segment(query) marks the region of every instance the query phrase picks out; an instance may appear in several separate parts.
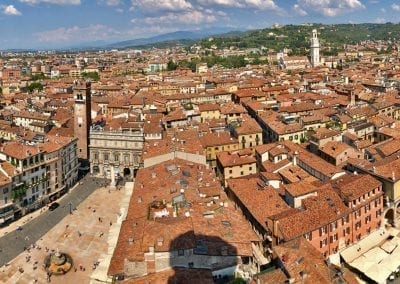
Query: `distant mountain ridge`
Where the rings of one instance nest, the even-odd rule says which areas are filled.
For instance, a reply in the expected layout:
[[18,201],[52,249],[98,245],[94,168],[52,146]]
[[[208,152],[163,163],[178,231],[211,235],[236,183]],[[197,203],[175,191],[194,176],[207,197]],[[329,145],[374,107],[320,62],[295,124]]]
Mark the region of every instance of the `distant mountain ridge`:
[[229,33],[232,32],[232,28],[219,27],[215,28],[210,28],[201,30],[191,31],[177,31],[146,38],[140,38],[131,40],[127,40],[114,43],[103,46],[106,48],[123,48],[139,46],[143,46],[151,44],[166,42],[172,41],[187,40],[196,40],[204,38],[209,36],[216,35],[220,36],[225,33]]
[[[84,42],[70,46],[57,46],[44,48],[10,49],[2,50],[2,52],[31,52],[49,50],[74,52],[75,51],[136,48],[141,49],[150,48],[154,46],[161,48],[176,46],[177,44],[186,46],[194,44],[200,45],[204,48],[209,48],[213,45],[220,49],[233,47],[242,48],[262,48],[272,50],[277,52],[287,48],[291,49],[291,55],[304,55],[308,54],[309,44],[309,39],[312,29],[317,29],[322,47],[320,52],[325,56],[334,55],[343,50],[346,44],[354,44],[366,40],[374,41],[379,40],[387,41],[391,45],[390,48],[396,48],[395,43],[399,41],[400,37],[400,24],[396,24],[388,22],[383,24],[366,23],[358,24],[322,24],[318,23],[308,24],[275,26],[268,28],[248,30],[240,30],[236,31],[228,27],[211,27],[199,30],[177,31],[149,37],[115,42],[100,40],[88,42]],[[213,36],[212,42],[208,39]]]

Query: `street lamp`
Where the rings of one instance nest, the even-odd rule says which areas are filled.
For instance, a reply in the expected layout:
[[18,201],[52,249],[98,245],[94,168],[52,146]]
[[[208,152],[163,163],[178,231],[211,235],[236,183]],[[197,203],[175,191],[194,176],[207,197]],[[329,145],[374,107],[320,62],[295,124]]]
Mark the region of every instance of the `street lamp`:
[[68,203],[69,207],[70,214],[72,214],[72,202],[70,202]]

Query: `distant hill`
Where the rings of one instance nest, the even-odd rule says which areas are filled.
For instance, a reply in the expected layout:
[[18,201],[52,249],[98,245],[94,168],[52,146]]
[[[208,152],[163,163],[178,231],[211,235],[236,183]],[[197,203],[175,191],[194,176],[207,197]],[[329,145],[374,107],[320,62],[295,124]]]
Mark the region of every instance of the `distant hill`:
[[214,36],[212,41],[204,39],[198,43],[205,48],[209,48],[213,45],[219,48],[228,48],[232,46],[240,48],[259,48],[263,47],[270,50],[280,51],[286,48],[290,48],[293,55],[304,55],[308,53],[310,43],[311,31],[317,28],[321,44],[321,50],[324,55],[336,55],[338,51],[343,50],[345,45],[358,43],[362,41],[369,40],[375,41],[382,40],[392,44],[400,40],[400,24],[389,23],[381,24],[363,23],[365,24],[330,24],[332,25],[320,24],[288,25],[278,27],[247,31],[237,35]]
[[179,31],[168,33],[147,38],[142,38],[118,42],[106,45],[104,48],[121,48],[136,47],[141,46],[141,47],[153,44],[157,44],[167,42],[176,44],[181,41],[185,43],[189,41],[197,40],[213,35],[220,35],[226,33],[231,32],[231,28],[217,27],[215,28],[211,28],[195,31]]
[[[394,43],[400,40],[400,24],[388,23],[382,24],[365,23],[361,24],[318,24],[286,25],[279,27],[268,28],[256,30],[240,31],[232,31],[228,28],[209,28],[204,30],[194,31],[179,31],[147,38],[142,38],[133,40],[123,41],[107,45],[106,48],[120,48],[135,47],[146,48],[154,46],[159,47],[166,47],[180,44],[184,45],[199,44],[205,48],[209,48],[213,45],[219,48],[228,48],[232,46],[243,48],[265,48],[271,50],[280,51],[286,48],[291,49],[291,55],[304,55],[308,54],[309,44],[312,28],[318,30],[323,55],[335,55],[340,51],[344,49],[344,45],[348,44],[352,44],[367,40],[382,40]],[[212,41],[207,40],[212,36]]]
[[[368,40],[376,41],[381,40],[386,41],[394,49],[400,41],[400,24],[388,23],[382,24],[365,23],[361,24],[317,24],[287,25],[276,27],[255,30],[239,31],[232,31],[231,28],[221,27],[214,27],[200,30],[190,31],[178,31],[150,37],[122,41],[113,43],[101,41],[88,42],[73,46],[67,47],[56,47],[48,49],[73,51],[86,50],[140,48],[146,48],[157,47],[164,48],[179,45],[191,45],[195,43],[200,45],[205,48],[211,48],[211,46],[219,48],[228,48],[232,47],[245,48],[258,48],[277,52],[281,51],[285,48],[290,48],[290,55],[304,55],[308,54],[312,29],[317,29],[319,35],[321,46],[321,53],[325,56],[334,55],[343,50],[346,44],[353,44]],[[24,51],[31,51],[27,49],[12,49],[4,51],[11,51],[15,52]],[[213,40],[208,40],[211,36]]]

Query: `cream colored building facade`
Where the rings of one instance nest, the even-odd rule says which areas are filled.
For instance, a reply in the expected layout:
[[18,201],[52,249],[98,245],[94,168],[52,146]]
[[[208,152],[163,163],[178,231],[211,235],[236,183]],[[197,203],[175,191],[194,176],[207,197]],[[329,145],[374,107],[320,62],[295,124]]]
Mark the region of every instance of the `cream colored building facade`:
[[100,127],[96,126],[91,128],[90,133],[90,143],[89,147],[90,157],[90,173],[95,176],[110,178],[113,171],[116,177],[120,177],[133,178],[136,171],[142,163],[142,158],[141,158],[144,141],[144,137],[143,128],[133,128],[125,130],[104,130]]

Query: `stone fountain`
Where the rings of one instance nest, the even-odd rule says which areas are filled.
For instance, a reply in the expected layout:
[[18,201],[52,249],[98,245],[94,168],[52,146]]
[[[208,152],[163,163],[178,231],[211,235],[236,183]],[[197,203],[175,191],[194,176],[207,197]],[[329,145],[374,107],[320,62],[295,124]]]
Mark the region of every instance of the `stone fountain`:
[[65,274],[71,269],[73,265],[73,261],[71,257],[67,254],[61,252],[57,249],[55,253],[51,253],[47,255],[44,262],[46,271],[49,273],[53,275],[61,275]]

